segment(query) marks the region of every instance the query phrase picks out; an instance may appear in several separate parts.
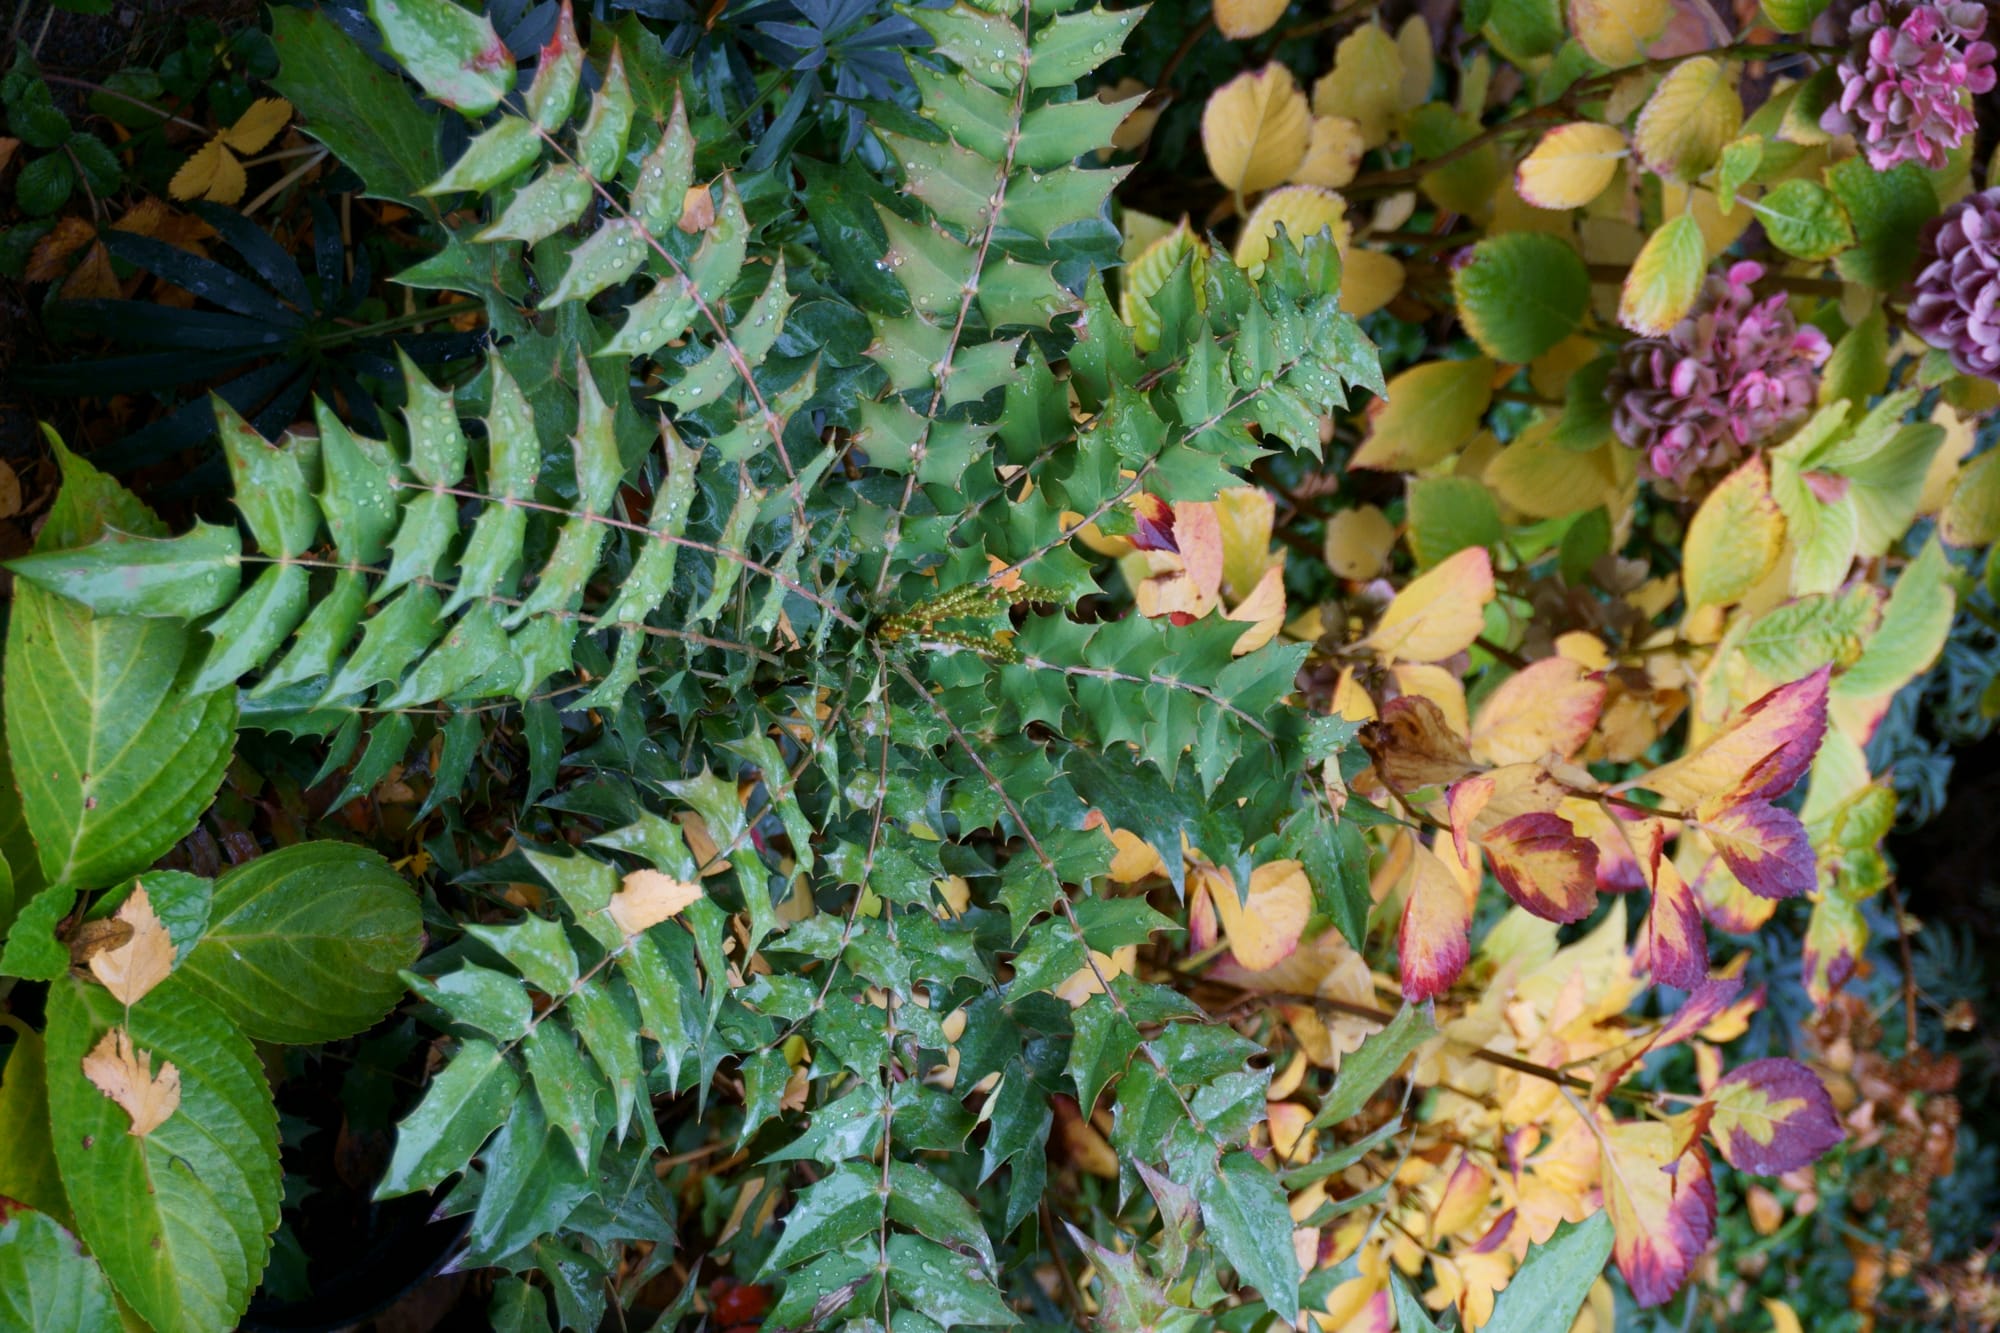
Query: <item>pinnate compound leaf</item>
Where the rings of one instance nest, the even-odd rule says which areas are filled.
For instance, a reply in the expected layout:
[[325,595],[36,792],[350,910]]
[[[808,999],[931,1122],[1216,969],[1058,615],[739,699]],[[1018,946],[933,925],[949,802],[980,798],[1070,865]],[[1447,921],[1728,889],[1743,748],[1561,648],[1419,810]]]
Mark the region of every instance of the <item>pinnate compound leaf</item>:
[[1664,335],[1690,311],[1699,293],[1705,269],[1706,249],[1700,226],[1692,214],[1680,214],[1654,231],[1634,261],[1622,289],[1618,318],[1624,327],[1643,336]]
[[1482,1327],[1483,1333],[1536,1333],[1547,1328],[1569,1328],[1610,1256],[1614,1245],[1614,1227],[1608,1215],[1597,1211],[1579,1223],[1562,1222],[1547,1242],[1532,1247],[1496,1300],[1491,1316]]
[[1685,1281],[1713,1235],[1717,1204],[1710,1163],[1698,1144],[1678,1154],[1674,1127],[1658,1122],[1613,1124],[1601,1132],[1600,1182],[1615,1234],[1614,1254],[1620,1270],[1642,1309],[1664,1304]]
[[385,48],[431,97],[469,117],[483,116],[492,110],[514,85],[514,60],[488,19],[447,0],[369,0],[369,13],[382,36]]
[[1616,175],[1619,162],[1628,155],[1623,134],[1615,127],[1587,121],[1569,124],[1548,132],[1517,168],[1516,189],[1522,199],[1537,208],[1568,209],[1584,206],[1600,195]]
[[1438,1033],[1429,1006],[1406,1003],[1385,1027],[1369,1035],[1358,1048],[1343,1058],[1334,1086],[1310,1124],[1315,1128],[1338,1124],[1357,1115],[1388,1080],[1398,1071],[1411,1053]]
[[84,1253],[76,1238],[45,1213],[14,1207],[0,1224],[0,1325],[25,1333],[120,1333],[122,1326],[106,1276],[96,1261]]
[[1286,1324],[1298,1320],[1300,1271],[1292,1240],[1293,1225],[1284,1193],[1275,1176],[1247,1152],[1234,1152],[1224,1156],[1214,1171],[1202,1175],[1196,1191],[1204,1224],[1217,1249],[1248,1286],[1253,1287]]
[[1709,1099],[1712,1108],[1707,1133],[1731,1166],[1763,1175],[1777,1175],[1809,1165],[1845,1137],[1831,1098],[1818,1075],[1798,1061],[1784,1058],[1765,1058],[1733,1068],[1718,1081]]
[[155,1071],[152,1053],[135,1050],[129,1032],[123,1027],[113,1027],[83,1059],[80,1067],[90,1082],[125,1111],[130,1118],[129,1133],[142,1139],[172,1116],[181,1103],[181,1081],[177,1067],[163,1060]]
[[378,853],[349,844],[321,840],[282,848],[231,869],[215,882],[208,929],[180,967],[190,988],[226,1010],[247,1034],[265,1041],[300,1044],[334,1040],[368,1028],[396,1003],[404,988],[398,972],[413,963],[421,947],[422,923],[416,895]]
[[[275,1111],[256,1053],[220,1010],[190,990],[176,974],[129,1011],[104,989],[81,981],[59,981],[50,988],[48,1042],[49,1106],[58,1160],[79,1236],[96,1256],[120,1296],[154,1328],[219,1329],[234,1327],[264,1269],[270,1237],[279,1220],[280,1179]],[[86,1075],[85,1061],[109,1039],[119,1051],[113,1028],[125,1033],[131,1050],[150,1054],[156,1079],[169,1065],[180,1075],[179,1104],[141,1138],[130,1114]]]

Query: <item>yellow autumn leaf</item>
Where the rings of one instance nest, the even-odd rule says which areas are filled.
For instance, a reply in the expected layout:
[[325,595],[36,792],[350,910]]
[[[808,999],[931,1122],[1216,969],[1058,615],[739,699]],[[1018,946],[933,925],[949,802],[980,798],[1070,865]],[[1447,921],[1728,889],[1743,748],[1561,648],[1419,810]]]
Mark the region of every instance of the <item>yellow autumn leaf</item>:
[[125,1110],[131,1119],[130,1134],[142,1139],[173,1115],[181,1101],[181,1079],[177,1067],[163,1060],[155,1074],[152,1053],[136,1050],[125,1026],[111,1028],[80,1062],[85,1077],[99,1090]]
[[1219,529],[1222,555],[1222,588],[1233,603],[1249,598],[1272,562],[1270,550],[1275,519],[1275,503],[1270,492],[1257,486],[1239,486],[1222,490],[1213,503]]
[[1584,49],[1599,62],[1614,69],[1632,64],[1649,56],[1651,46],[1664,35],[1674,15],[1673,0],[1568,0],[1570,29]]
[[1577,122],[1549,131],[1517,168],[1516,187],[1520,198],[1540,209],[1565,210],[1584,206],[1600,195],[1616,176],[1619,163],[1628,153],[1624,137],[1616,127],[1589,122]]
[[1202,143],[1211,172],[1224,187],[1239,196],[1273,187],[1287,180],[1306,155],[1310,137],[1311,115],[1306,99],[1289,69],[1275,62],[1258,71],[1243,73],[1215,91],[1204,108],[1201,125]]
[[1358,125],[1365,145],[1372,148],[1384,142],[1403,104],[1403,54],[1395,38],[1377,24],[1367,23],[1348,35],[1337,46],[1334,68],[1314,84],[1311,110],[1318,115],[1345,117]]
[[1702,234],[1707,258],[1712,261],[1733,246],[1754,219],[1753,211],[1745,208],[1724,212],[1719,198],[1710,189],[1667,178],[1661,180],[1660,199],[1663,216],[1686,213],[1693,217]]
[[216,137],[228,147],[242,154],[257,154],[288,124],[293,112],[291,104],[283,98],[268,97],[256,100],[232,125]]
[[677,915],[704,893],[700,886],[651,869],[640,869],[625,875],[620,889],[613,894],[606,911],[626,936],[634,936]]
[[1381,251],[1355,246],[1343,253],[1343,271],[1339,301],[1342,311],[1357,318],[1380,309],[1401,292],[1407,277],[1402,261]]
[[1371,407],[1370,435],[1352,458],[1350,467],[1412,472],[1443,460],[1471,439],[1491,401],[1494,362],[1484,356],[1426,363],[1402,372],[1387,384],[1386,402]]
[[1233,40],[1243,40],[1258,36],[1269,30],[1283,14],[1288,6],[1290,0],[1215,0],[1213,11],[1217,30],[1224,36]]
[[1616,511],[1623,508],[1618,502],[1628,477],[1623,467],[1631,454],[1614,444],[1585,453],[1572,452],[1551,441],[1556,419],[1546,418],[1527,427],[1488,464],[1481,479],[1506,506],[1533,519],[1559,518],[1608,504]]
[[1641,160],[1653,171],[1691,181],[1713,167],[1723,148],[1740,130],[1744,111],[1733,82],[1734,67],[1705,56],[1682,61],[1665,76],[1648,100],[1635,127],[1634,143]]
[[1312,120],[1307,153],[1290,177],[1296,183],[1321,186],[1336,189],[1349,183],[1354,177],[1365,148],[1358,124],[1349,118],[1336,116],[1316,116]]
[[247,177],[240,162],[219,137],[204,145],[179,169],[169,183],[169,193],[177,200],[203,199],[231,206],[240,201],[247,187]]
[[1429,24],[1421,14],[1411,14],[1397,31],[1395,40],[1399,51],[1401,66],[1401,81],[1399,91],[1399,108],[1408,111],[1428,101],[1435,70],[1434,48]]
[[1239,899],[1233,875],[1217,866],[1197,866],[1190,876],[1210,898],[1223,933],[1239,965],[1255,973],[1276,965],[1295,951],[1311,911],[1311,887],[1300,861],[1280,860],[1261,865],[1253,870],[1246,899]]
[[1196,237],[1185,218],[1172,230],[1147,245],[1123,271],[1120,298],[1120,317],[1133,329],[1136,346],[1148,351],[1157,346],[1163,331],[1161,317],[1151,304],[1151,298],[1163,288],[1178,266],[1190,255],[1190,276],[1198,307],[1205,303],[1207,245]]
[[1336,246],[1344,251],[1351,235],[1344,200],[1334,191],[1311,185],[1288,185],[1268,193],[1247,218],[1233,256],[1236,265],[1260,276],[1281,223],[1291,246],[1297,249],[1307,239],[1329,229]]
[[1440,562],[1399,592],[1363,644],[1385,661],[1438,662],[1468,648],[1483,630],[1485,606],[1493,600],[1495,589],[1489,556],[1484,547],[1468,547]]
[[1783,1300],[1766,1298],[1763,1302],[1765,1312],[1771,1317],[1773,1325],[1773,1333],[1803,1333],[1802,1326],[1800,1318],[1790,1305]]
[[131,935],[119,946],[94,952],[87,962],[92,973],[114,997],[129,1008],[168,976],[174,963],[175,949],[169,934],[152,907],[145,885],[139,884],[112,917],[130,927]]
[[1269,643],[1283,626],[1286,607],[1283,573],[1283,563],[1280,559],[1269,565],[1246,597],[1226,612],[1225,619],[1250,625],[1232,645],[1232,656],[1243,656]]
[[1625,279],[1619,307],[1619,323],[1633,332],[1651,336],[1665,335],[1692,307],[1700,291],[1707,254],[1700,226],[1690,214],[1682,214],[1658,228],[1644,245]]
[[1396,540],[1396,529],[1383,512],[1372,504],[1337,512],[1327,523],[1324,552],[1327,565],[1341,578],[1356,580],[1373,579],[1385,569]]
[[1683,549],[1683,584],[1690,609],[1713,605],[1723,607],[1741,599],[1774,568],[1785,546],[1786,519],[1772,493],[1768,467],[1762,455],[1756,455],[1727,476],[1706,498],[1688,527]]

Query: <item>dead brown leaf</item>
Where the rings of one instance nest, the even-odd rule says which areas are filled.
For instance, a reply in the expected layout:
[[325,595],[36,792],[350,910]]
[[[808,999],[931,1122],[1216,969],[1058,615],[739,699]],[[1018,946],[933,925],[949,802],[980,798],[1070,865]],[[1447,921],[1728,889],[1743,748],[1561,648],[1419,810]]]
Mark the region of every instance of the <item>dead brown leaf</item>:
[[633,936],[675,916],[704,894],[699,885],[678,879],[657,870],[641,869],[625,875],[622,886],[612,897],[606,911],[626,936]]
[[61,278],[68,270],[68,258],[96,238],[96,228],[88,218],[64,215],[57,223],[54,229],[35,244],[23,273],[24,281],[31,283],[48,283]]
[[163,1060],[156,1075],[152,1070],[152,1053],[137,1051],[125,1026],[112,1028],[81,1061],[82,1070],[91,1083],[125,1110],[131,1119],[130,1134],[143,1138],[172,1116],[181,1101],[181,1080],[177,1067]]
[[95,952],[87,961],[93,975],[117,998],[129,1008],[168,976],[174,963],[174,948],[171,937],[153,909],[143,883],[124,902],[112,918],[131,927],[131,936],[119,946]]

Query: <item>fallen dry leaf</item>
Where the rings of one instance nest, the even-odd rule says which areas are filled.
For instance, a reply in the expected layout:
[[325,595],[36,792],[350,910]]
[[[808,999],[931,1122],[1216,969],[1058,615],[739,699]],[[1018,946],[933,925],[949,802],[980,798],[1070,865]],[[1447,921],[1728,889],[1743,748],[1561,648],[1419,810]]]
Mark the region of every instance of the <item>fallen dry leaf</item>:
[[626,936],[633,936],[675,916],[704,894],[700,886],[651,869],[642,869],[627,874],[620,889],[614,893],[606,910]]
[[58,221],[55,228],[34,245],[22,274],[23,280],[29,283],[47,283],[62,277],[68,270],[68,258],[96,238],[96,227],[87,217],[65,216]]
[[123,903],[112,918],[131,927],[131,934],[121,945],[92,954],[88,961],[91,972],[115,997],[129,1008],[168,976],[174,963],[174,946],[167,931],[151,905],[143,883]]
[[130,1134],[143,1138],[172,1116],[181,1101],[181,1074],[171,1062],[162,1061],[156,1076],[152,1069],[152,1054],[135,1050],[128,1031],[122,1025],[109,1030],[80,1064],[89,1081],[126,1111],[131,1120]]

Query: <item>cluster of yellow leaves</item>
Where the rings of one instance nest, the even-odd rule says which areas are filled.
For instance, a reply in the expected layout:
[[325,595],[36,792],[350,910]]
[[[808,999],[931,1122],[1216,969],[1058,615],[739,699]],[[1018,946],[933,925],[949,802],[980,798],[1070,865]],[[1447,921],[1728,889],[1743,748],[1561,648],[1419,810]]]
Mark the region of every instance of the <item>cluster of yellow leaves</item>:
[[171,196],[180,200],[206,199],[219,204],[234,205],[240,201],[247,187],[247,174],[237,154],[253,155],[261,151],[289,123],[293,108],[283,98],[261,98],[254,102],[232,125],[219,131],[178,170],[168,186]]

